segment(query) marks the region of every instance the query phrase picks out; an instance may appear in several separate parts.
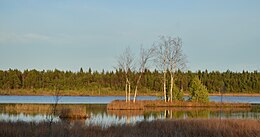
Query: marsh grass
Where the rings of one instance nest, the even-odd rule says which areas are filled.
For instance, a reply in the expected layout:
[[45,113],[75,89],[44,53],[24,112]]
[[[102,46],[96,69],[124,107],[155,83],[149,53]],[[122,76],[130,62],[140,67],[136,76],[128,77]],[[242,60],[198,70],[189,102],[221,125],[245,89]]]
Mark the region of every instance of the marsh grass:
[[62,109],[59,115],[60,118],[63,119],[85,119],[90,117],[90,116],[86,114],[86,111],[79,108],[73,108],[75,109],[69,108],[66,108]]
[[48,137],[112,137],[126,137],[130,136],[151,137],[164,137],[168,136],[175,137],[260,137],[260,121],[254,120],[237,120],[201,119],[189,119],[187,120],[169,120],[161,121],[141,122],[136,124],[124,125],[113,125],[106,128],[99,126],[93,125],[85,126],[84,124],[80,123],[67,124],[62,122],[54,123],[52,129],[51,134],[47,134],[49,133],[48,123],[37,123],[15,122],[16,123],[8,122],[0,122],[0,136],[3,137]]
[[108,104],[107,107],[108,110],[125,110],[130,109],[135,110],[140,109],[138,110],[143,110],[150,107],[156,108],[157,107],[213,107],[232,108],[246,108],[251,107],[251,104],[247,103],[226,103],[228,102],[223,103],[215,102],[204,103],[185,101],[180,101],[166,102],[159,100],[143,100],[135,102],[136,103],[131,102],[127,102],[119,100],[115,100]]
[[[4,112],[12,114],[21,114],[19,113],[28,114],[37,114],[41,113],[42,114],[50,114],[51,112],[52,105],[48,104],[5,104],[3,105],[4,104],[0,105],[0,112]],[[87,109],[88,106],[84,105],[76,105],[58,104],[56,110],[56,115],[60,115],[64,110],[72,111],[76,113],[86,113]]]

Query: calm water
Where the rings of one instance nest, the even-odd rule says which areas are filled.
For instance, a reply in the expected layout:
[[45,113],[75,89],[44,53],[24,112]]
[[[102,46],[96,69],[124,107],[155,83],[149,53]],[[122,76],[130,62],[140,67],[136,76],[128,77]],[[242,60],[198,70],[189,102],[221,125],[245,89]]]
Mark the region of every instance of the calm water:
[[[243,109],[239,108],[225,109],[216,108],[212,109],[204,108],[162,108],[158,110],[154,109],[143,111],[142,110],[136,111],[132,110],[124,111],[121,110],[117,111],[106,110],[106,104],[114,100],[122,100],[126,99],[122,96],[108,96],[104,97],[90,96],[82,97],[84,96],[78,96],[74,97],[68,96],[64,96],[60,98],[58,107],[59,109],[68,108],[73,109],[80,110],[90,116],[90,118],[86,119],[77,120],[87,125],[92,124],[104,126],[108,126],[112,124],[119,124],[134,123],[142,121],[149,121],[159,119],[177,119],[200,118],[205,118],[209,119],[211,118],[254,119],[260,119],[260,97],[223,97],[223,102],[240,102],[253,103],[258,104],[251,108]],[[0,121],[14,121],[12,122],[20,121],[35,122],[48,121],[50,117],[54,117],[54,121],[63,121],[56,115],[50,115],[51,104],[55,103],[55,97],[51,96],[0,96]],[[143,96],[137,98],[140,100],[156,100],[157,98],[153,96]],[[222,99],[218,96],[210,96],[210,100],[218,102]],[[76,121],[74,120],[69,122]]]
[[[213,118],[238,119],[260,119],[260,106],[254,106],[253,108],[241,109],[242,108],[236,109],[222,109],[216,108],[212,109],[204,108],[177,108],[171,109],[163,108],[158,110],[154,109],[144,111],[140,110],[136,111],[132,110],[119,111],[113,110],[107,110],[106,105],[102,104],[98,105],[99,104],[93,104],[89,105],[60,105],[59,108],[72,108],[79,109],[83,110],[86,114],[90,116],[90,118],[86,119],[71,120],[70,122],[79,121],[87,125],[94,125],[109,126],[112,124],[119,124],[134,123],[142,121],[148,121],[160,119],[179,119],[202,118],[210,119]],[[12,121],[14,122],[18,121],[35,122],[48,121],[51,116],[47,108],[52,105],[42,105],[20,104],[2,104],[0,107],[0,121]],[[54,115],[54,121],[63,121],[57,116],[59,115]]]
[[[123,100],[126,98],[123,96],[60,96],[59,99],[58,103],[61,104],[107,104],[114,100]],[[0,104],[5,104],[3,103],[12,104],[16,104],[20,103],[27,104],[54,104],[57,99],[57,97],[55,96],[0,96]],[[153,96],[141,96],[137,98],[140,100],[154,100],[157,98]]]
[[[114,100],[123,100],[126,98],[123,96],[60,96],[59,99],[58,103],[61,104],[107,104]],[[0,96],[0,104],[17,104],[21,103],[26,104],[53,104],[58,99],[54,96]],[[260,104],[260,97],[255,97],[237,96],[226,96],[222,98],[223,102],[230,102],[249,103]],[[140,96],[136,99],[141,100],[154,100],[158,99],[157,97],[153,96]],[[220,102],[221,101],[221,97],[219,96],[210,96],[210,101]],[[187,97],[184,98],[187,99]]]

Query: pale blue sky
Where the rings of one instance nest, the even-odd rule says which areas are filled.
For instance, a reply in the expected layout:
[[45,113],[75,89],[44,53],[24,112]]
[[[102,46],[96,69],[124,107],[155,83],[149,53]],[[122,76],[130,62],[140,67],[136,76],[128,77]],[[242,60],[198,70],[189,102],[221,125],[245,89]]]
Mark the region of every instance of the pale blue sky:
[[16,68],[21,70],[28,69],[56,69],[78,71],[81,67],[85,69],[90,67],[96,70],[112,70],[116,63],[116,57],[122,52],[125,47],[130,46],[133,50],[137,52],[141,44],[145,47],[150,47],[153,42],[157,41],[159,35],[180,36],[183,40],[183,50],[188,58],[188,69],[194,71],[207,69],[225,71],[228,69],[233,71],[252,70],[260,70],[260,0],[127,0],[22,0],[0,0],[0,69]]

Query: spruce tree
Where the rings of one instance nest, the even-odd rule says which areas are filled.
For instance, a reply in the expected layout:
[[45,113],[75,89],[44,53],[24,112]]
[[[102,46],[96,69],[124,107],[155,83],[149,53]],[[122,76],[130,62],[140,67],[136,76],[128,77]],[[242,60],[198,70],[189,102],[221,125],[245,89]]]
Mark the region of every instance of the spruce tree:
[[189,91],[190,96],[190,100],[199,102],[203,103],[207,103],[209,102],[208,91],[207,89],[202,83],[198,76],[195,76],[192,81],[190,87],[190,93]]

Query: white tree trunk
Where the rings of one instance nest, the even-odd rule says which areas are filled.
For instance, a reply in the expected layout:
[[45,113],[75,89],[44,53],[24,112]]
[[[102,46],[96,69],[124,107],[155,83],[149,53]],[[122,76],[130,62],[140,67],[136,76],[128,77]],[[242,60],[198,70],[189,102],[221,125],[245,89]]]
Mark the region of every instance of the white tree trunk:
[[140,82],[142,76],[143,70],[142,72],[139,76],[137,82],[135,89],[135,91],[133,101],[134,103],[136,100],[137,93],[138,89],[138,86]]
[[167,102],[166,97],[166,71],[164,71],[164,84],[163,82],[164,90],[163,88],[164,92],[164,101]]
[[128,88],[128,95],[129,93],[128,97],[129,103],[131,99],[131,97],[130,99],[131,95],[131,86],[129,81]]
[[133,101],[135,103],[136,102],[137,92],[137,87],[136,85],[135,90]]
[[171,80],[170,93],[170,97],[171,95],[170,99],[171,103],[173,100],[173,88],[174,82],[173,84],[174,81],[172,73],[171,74]]
[[128,94],[127,93],[128,89],[128,85],[127,81],[125,87],[126,97],[126,101],[127,103],[127,98]]

